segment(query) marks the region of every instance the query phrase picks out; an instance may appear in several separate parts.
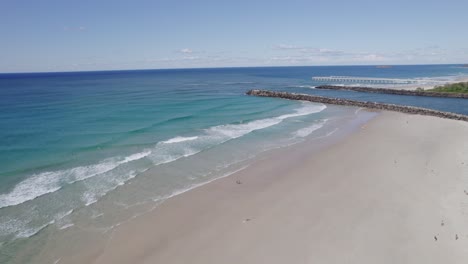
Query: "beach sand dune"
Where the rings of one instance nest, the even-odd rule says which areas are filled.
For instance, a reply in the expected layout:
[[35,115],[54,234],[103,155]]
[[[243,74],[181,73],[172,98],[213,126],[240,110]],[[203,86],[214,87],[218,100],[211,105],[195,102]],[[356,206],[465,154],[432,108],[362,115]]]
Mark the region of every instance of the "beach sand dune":
[[317,141],[311,140],[299,146],[274,151],[243,171],[172,198],[161,205],[153,212],[121,226],[115,230],[105,248],[86,256],[71,256],[63,262],[90,263],[218,263],[373,263],[468,263],[468,123],[423,116],[384,112],[350,136],[318,152],[311,153],[308,148]]

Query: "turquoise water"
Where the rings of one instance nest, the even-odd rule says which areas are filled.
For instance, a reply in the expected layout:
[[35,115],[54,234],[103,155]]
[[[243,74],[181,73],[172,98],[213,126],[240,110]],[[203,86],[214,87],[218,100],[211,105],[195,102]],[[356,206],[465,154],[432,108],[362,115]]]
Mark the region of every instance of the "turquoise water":
[[367,77],[412,78],[429,82],[433,80],[451,80],[468,74],[468,69],[452,65],[435,65],[431,66],[398,66],[388,69],[379,69],[370,66],[203,69],[67,73],[0,74],[0,190],[0,262],[23,263],[40,248],[41,241],[51,237],[67,239],[67,232],[79,232],[104,233],[119,223],[150,209],[169,197],[244,168],[257,156],[266,150],[298,143],[310,137],[325,137],[333,132],[338,119],[355,115],[355,109],[276,99],[244,96],[245,91],[252,88],[323,94],[350,98],[409,104],[468,114],[467,100],[402,97],[359,93],[314,90],[311,77],[339,75]]

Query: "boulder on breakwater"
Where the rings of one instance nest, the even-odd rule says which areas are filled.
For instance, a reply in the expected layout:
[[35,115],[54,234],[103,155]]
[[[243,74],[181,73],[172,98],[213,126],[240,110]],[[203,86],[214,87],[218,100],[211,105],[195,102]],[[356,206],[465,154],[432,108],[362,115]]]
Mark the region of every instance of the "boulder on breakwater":
[[468,116],[459,114],[452,113],[417,107],[390,104],[364,101],[358,101],[345,99],[324,97],[315,95],[281,92],[262,90],[251,90],[246,93],[247,95],[267,97],[273,97],[294,100],[310,101],[319,103],[328,104],[351,106],[382,110],[393,111],[411,114],[425,115],[457,120],[468,121]]

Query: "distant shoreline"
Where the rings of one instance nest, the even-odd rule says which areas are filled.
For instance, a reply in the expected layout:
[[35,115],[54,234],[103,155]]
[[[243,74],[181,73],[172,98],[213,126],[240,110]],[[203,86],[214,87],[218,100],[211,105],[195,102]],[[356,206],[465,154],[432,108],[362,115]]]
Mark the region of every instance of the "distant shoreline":
[[362,92],[372,93],[391,94],[399,95],[422,96],[434,97],[453,98],[459,98],[468,99],[468,94],[457,93],[433,92],[429,91],[407,90],[403,89],[383,88],[379,88],[351,86],[324,85],[314,87],[317,89],[334,90],[344,90]]

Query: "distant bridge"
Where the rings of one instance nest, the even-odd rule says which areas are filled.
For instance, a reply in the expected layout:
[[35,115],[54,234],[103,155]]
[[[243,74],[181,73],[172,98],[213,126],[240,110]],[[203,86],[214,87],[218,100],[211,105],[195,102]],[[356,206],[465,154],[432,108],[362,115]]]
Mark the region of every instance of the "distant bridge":
[[436,83],[444,83],[440,81],[430,80],[426,80],[404,79],[382,78],[357,77],[345,76],[329,76],[327,77],[312,77],[312,80],[317,82],[338,83],[358,83],[381,84],[417,84],[425,82]]

